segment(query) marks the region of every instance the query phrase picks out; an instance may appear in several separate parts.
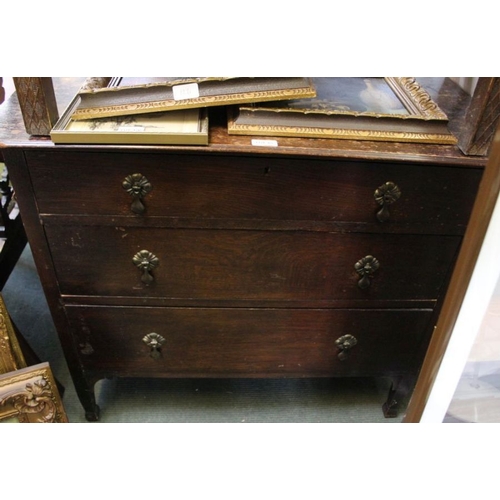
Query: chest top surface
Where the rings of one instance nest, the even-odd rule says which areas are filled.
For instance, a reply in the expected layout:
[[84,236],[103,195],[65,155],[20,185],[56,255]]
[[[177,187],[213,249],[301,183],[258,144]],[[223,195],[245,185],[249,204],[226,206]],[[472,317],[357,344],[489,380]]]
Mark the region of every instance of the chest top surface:
[[[278,146],[255,145],[250,136],[235,136],[227,134],[227,111],[225,107],[210,108],[210,144],[206,146],[153,146],[123,145],[56,145],[47,137],[33,137],[26,133],[17,97],[14,93],[11,98],[0,107],[0,148],[47,149],[66,151],[123,151],[168,153],[175,152],[179,153],[249,155],[280,157],[315,157],[335,159],[353,159],[385,161],[401,161],[483,168],[487,159],[483,157],[473,157],[462,154],[458,147],[453,145],[414,144],[409,143],[282,137],[277,139]],[[444,78],[424,78],[420,81],[448,116],[450,130],[457,135],[461,130],[468,101],[467,96],[452,82]],[[81,77],[53,78],[60,115],[86,79]]]

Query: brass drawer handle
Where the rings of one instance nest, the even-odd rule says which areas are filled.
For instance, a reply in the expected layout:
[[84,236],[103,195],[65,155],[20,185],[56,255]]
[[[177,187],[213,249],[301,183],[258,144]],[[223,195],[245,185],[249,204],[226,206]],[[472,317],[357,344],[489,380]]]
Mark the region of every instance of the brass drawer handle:
[[154,359],[157,359],[161,357],[161,349],[162,345],[166,342],[166,339],[160,335],[154,332],[152,332],[143,337],[143,341],[147,346],[151,348],[150,356]]
[[381,209],[377,212],[376,217],[380,222],[384,222],[388,220],[390,216],[389,206],[397,201],[401,197],[401,192],[398,186],[393,182],[387,182],[376,189],[374,195],[375,199],[380,206],[381,204]]
[[337,356],[339,360],[343,361],[349,357],[350,351],[353,347],[357,345],[357,339],[353,336],[348,334],[343,336],[339,338],[335,341],[335,345],[339,350]]
[[146,177],[139,173],[135,173],[126,177],[121,186],[132,196],[133,200],[131,207],[131,211],[141,216],[145,211],[145,207],[142,199],[152,190],[152,186]]
[[357,262],[354,267],[356,271],[361,278],[358,282],[358,286],[363,289],[370,287],[373,274],[379,269],[380,265],[379,261],[374,256],[368,255]]
[[147,250],[141,250],[132,259],[135,266],[142,272],[141,281],[148,285],[154,281],[154,277],[151,273],[152,270],[156,268],[159,264],[159,259],[153,254]]

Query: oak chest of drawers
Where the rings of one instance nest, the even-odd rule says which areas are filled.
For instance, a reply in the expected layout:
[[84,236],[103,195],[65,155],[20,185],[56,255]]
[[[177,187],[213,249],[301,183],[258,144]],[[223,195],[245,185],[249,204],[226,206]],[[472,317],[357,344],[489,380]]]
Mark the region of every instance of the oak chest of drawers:
[[308,377],[375,376],[391,377],[394,384],[383,409],[388,417],[397,414],[399,401],[412,386],[425,353],[462,240],[482,173],[482,161],[461,156],[453,146],[357,144],[351,141],[280,139],[278,148],[252,147],[250,138],[226,136],[222,118],[213,117],[210,147],[140,147],[56,146],[49,141],[20,141],[5,146],[4,153],[17,193],[33,254],[78,394],[89,420],[98,419],[93,386],[103,377]]

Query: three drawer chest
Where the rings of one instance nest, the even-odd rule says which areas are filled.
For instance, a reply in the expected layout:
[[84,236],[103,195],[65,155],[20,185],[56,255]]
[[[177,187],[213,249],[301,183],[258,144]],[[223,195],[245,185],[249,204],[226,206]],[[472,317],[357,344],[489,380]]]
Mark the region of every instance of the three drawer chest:
[[93,391],[96,381],[108,377],[389,377],[393,383],[386,401],[381,402],[386,417],[396,416],[414,383],[435,326],[482,175],[485,159],[465,156],[454,146],[313,139],[279,138],[277,147],[253,146],[250,137],[227,135],[224,110],[210,110],[210,146],[108,146],[56,145],[47,139],[35,139],[23,134],[20,114],[12,103],[9,112],[5,110],[0,140],[42,284],[78,394],[88,420],[100,418]]

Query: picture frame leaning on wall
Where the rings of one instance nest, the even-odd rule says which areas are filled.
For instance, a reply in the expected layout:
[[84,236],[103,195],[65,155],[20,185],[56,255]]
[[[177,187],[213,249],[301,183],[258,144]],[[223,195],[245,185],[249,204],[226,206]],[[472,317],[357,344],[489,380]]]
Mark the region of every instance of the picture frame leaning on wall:
[[6,423],[69,423],[55,380],[48,362],[44,362],[36,365],[0,375],[0,422]]

